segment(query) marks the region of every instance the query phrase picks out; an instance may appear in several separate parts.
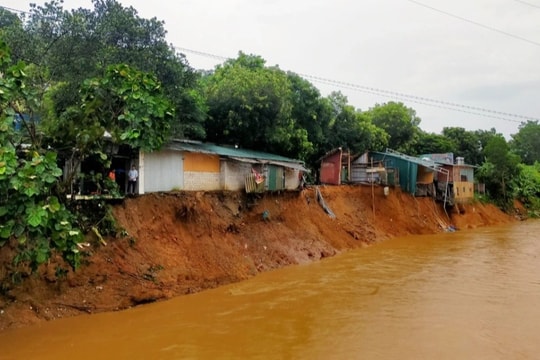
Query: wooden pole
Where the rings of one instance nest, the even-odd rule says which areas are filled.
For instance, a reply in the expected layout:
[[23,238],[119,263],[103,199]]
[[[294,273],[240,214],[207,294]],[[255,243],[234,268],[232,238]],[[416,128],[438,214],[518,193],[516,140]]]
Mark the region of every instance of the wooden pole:
[[373,215],[375,218],[375,206],[374,193],[374,189],[373,172],[373,158],[371,158],[371,178],[372,196],[372,207]]

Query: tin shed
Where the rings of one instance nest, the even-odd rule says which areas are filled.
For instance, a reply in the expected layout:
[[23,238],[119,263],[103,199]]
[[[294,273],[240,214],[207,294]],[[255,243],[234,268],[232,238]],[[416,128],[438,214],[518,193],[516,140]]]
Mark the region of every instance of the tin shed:
[[[139,155],[139,193],[178,190],[206,191],[217,190],[231,190],[262,191],[293,190],[299,187],[302,174],[308,171],[304,166],[302,161],[288,158],[279,155],[255,151],[186,140],[177,140],[168,144],[163,150],[149,153],[141,151]],[[247,185],[256,180],[253,187]]]
[[399,186],[405,191],[417,196],[435,196],[434,181],[434,173],[441,171],[438,165],[431,160],[418,158],[400,153],[391,149],[387,149],[386,153],[376,152],[371,152],[370,154],[374,162],[382,162],[386,169],[398,174],[398,178]]

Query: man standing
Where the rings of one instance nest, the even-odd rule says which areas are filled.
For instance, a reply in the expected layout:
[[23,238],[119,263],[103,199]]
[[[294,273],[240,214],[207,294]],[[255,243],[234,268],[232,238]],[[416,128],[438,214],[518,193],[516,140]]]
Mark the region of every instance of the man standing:
[[135,165],[132,165],[131,169],[128,173],[128,184],[127,193],[129,194],[133,194],[133,196],[136,192],[136,185],[138,177],[138,172]]

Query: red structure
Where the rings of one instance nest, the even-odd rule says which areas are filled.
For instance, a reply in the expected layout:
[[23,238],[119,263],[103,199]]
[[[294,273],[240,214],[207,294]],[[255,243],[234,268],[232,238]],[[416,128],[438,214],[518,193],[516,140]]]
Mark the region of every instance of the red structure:
[[[324,155],[321,159],[320,177],[319,179],[321,184],[340,185],[342,181],[342,175],[344,175],[346,181],[348,177],[348,174],[342,174],[343,161],[344,155],[342,148],[337,148]],[[347,157],[348,160],[348,153],[346,153]]]

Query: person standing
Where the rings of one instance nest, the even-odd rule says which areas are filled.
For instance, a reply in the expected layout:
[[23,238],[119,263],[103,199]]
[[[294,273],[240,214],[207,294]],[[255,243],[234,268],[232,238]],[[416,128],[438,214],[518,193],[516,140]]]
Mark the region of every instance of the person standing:
[[138,178],[138,172],[135,165],[132,165],[131,169],[128,173],[128,184],[127,193],[130,194],[135,194],[136,190],[136,186]]

